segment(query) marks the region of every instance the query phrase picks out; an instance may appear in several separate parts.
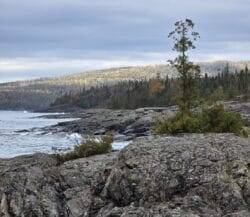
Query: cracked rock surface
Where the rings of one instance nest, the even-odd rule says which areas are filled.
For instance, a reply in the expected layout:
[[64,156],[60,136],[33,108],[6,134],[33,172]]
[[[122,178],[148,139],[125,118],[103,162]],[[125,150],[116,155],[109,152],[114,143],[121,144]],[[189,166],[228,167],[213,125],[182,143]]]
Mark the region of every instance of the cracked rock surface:
[[0,196],[1,202],[0,206],[1,216],[43,216],[98,217],[200,217],[250,217],[250,140],[238,137],[231,134],[210,134],[206,135],[194,134],[172,137],[150,137],[138,139],[118,153],[116,152],[67,162],[61,165],[51,156],[43,154],[38,154],[31,156],[26,156],[5,160],[0,160]]

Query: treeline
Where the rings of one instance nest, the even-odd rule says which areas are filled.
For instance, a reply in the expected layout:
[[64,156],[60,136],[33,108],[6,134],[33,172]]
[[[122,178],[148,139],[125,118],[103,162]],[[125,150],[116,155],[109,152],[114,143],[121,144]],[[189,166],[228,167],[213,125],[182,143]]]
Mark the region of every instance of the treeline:
[[42,110],[48,108],[57,98],[62,96],[66,93],[71,91],[72,93],[80,91],[79,85],[75,86],[71,85],[72,86],[61,85],[61,86],[48,83],[35,83],[27,82],[21,81],[23,82],[14,82],[10,83],[0,84],[0,109],[5,110]]
[[[78,106],[86,109],[89,108],[101,108],[124,109],[133,109],[141,107],[158,106],[169,106],[175,104],[177,99],[180,94],[180,80],[177,78],[171,78],[167,77],[163,79],[159,77],[147,80],[132,80],[119,82],[113,85],[104,85],[87,89],[83,88],[79,93],[68,93],[57,99],[51,106],[66,105]],[[228,65],[219,73],[215,76],[206,75],[197,80],[197,86],[200,99],[211,100],[233,99],[240,96],[249,97],[250,87],[250,74],[247,67],[243,70],[239,71],[235,71],[235,73],[230,73],[229,67]]]
[[131,109],[147,106],[163,106],[167,105],[171,101],[170,97],[174,87],[172,84],[171,80],[165,79],[152,79],[148,80],[121,81],[113,85],[105,85],[98,87],[92,87],[89,89],[82,89],[82,91],[76,94],[67,93],[62,97],[58,98],[51,106],[68,104],[85,108],[109,108],[118,109],[122,108]]
[[43,92],[36,92],[32,90],[30,91],[17,90],[15,91],[0,91],[0,109],[5,110],[10,110],[8,109],[15,110],[33,110],[44,109],[48,107],[48,105],[55,100],[56,96],[51,93]]
[[219,99],[233,99],[241,95],[242,96],[249,97],[250,85],[250,73],[248,67],[246,66],[244,70],[237,71],[236,69],[235,73],[230,73],[229,65],[227,64],[225,68],[222,71],[222,72],[215,76],[210,77],[209,78],[207,74],[200,80],[199,85],[199,89],[201,96],[206,98],[213,97],[217,97],[219,101]]

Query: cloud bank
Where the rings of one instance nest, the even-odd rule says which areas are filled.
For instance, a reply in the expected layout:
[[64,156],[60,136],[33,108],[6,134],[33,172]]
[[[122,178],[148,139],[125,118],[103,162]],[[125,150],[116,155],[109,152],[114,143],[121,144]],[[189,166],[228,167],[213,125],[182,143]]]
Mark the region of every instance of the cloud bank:
[[171,55],[171,41],[167,40],[167,35],[176,20],[188,17],[192,19],[201,35],[201,39],[198,44],[196,52],[192,54],[194,60],[215,60],[220,59],[243,60],[249,59],[250,53],[250,0],[212,0],[208,1],[198,0],[116,0],[52,0],[35,1],[31,0],[0,0],[1,11],[0,16],[0,81],[58,75],[67,73],[112,66],[158,63],[164,63]]

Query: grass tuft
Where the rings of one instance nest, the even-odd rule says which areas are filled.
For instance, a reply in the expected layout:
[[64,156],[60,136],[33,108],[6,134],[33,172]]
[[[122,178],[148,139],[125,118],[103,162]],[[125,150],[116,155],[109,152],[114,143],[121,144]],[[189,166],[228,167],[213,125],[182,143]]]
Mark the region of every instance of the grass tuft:
[[73,150],[62,154],[56,154],[56,156],[60,163],[80,158],[89,157],[89,156],[102,154],[110,152],[112,150],[113,136],[110,134],[106,135],[103,136],[103,137],[99,139],[95,137],[91,136],[89,136],[83,141],[79,144],[75,146]]

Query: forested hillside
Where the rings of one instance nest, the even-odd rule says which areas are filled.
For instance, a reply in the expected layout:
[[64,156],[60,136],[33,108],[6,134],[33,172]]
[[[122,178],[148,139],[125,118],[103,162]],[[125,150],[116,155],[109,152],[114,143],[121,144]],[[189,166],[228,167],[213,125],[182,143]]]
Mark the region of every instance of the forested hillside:
[[[23,81],[0,84],[0,109],[13,109],[18,110],[23,109],[32,110],[43,109],[47,107],[57,99],[65,94],[70,94],[78,93],[83,90],[88,90],[92,87],[100,87],[104,85],[110,86],[118,83],[122,81],[130,81],[148,80],[157,77],[164,79],[167,77],[172,78],[175,73],[173,69],[168,65],[152,65],[148,66],[126,67],[118,68],[114,68],[102,70],[90,71],[75,74],[68,76],[63,76],[55,78],[46,78],[27,81]],[[223,71],[227,64],[229,69],[230,73],[234,73],[243,69],[247,66],[250,68],[250,62],[230,62],[218,61],[220,62],[200,63],[202,75],[206,74],[210,76],[215,75]]]
[[[176,104],[178,96],[180,96],[181,79],[168,77],[162,78],[158,77],[152,78],[148,80],[143,79],[139,80],[121,81],[113,85],[105,85],[98,87],[93,87],[90,89],[84,89],[80,92],[75,94],[70,93],[58,98],[52,105],[52,107],[60,107],[60,105],[75,106],[83,108],[100,108],[123,109],[134,109],[142,107],[155,106],[170,106]],[[209,76],[206,74],[199,79],[197,79],[196,87],[197,91],[197,100],[206,100],[206,102],[219,100],[234,99],[238,98],[239,96],[245,99],[249,98],[250,92],[250,72],[247,67],[243,70],[231,74],[227,65],[222,71],[216,75]]]

